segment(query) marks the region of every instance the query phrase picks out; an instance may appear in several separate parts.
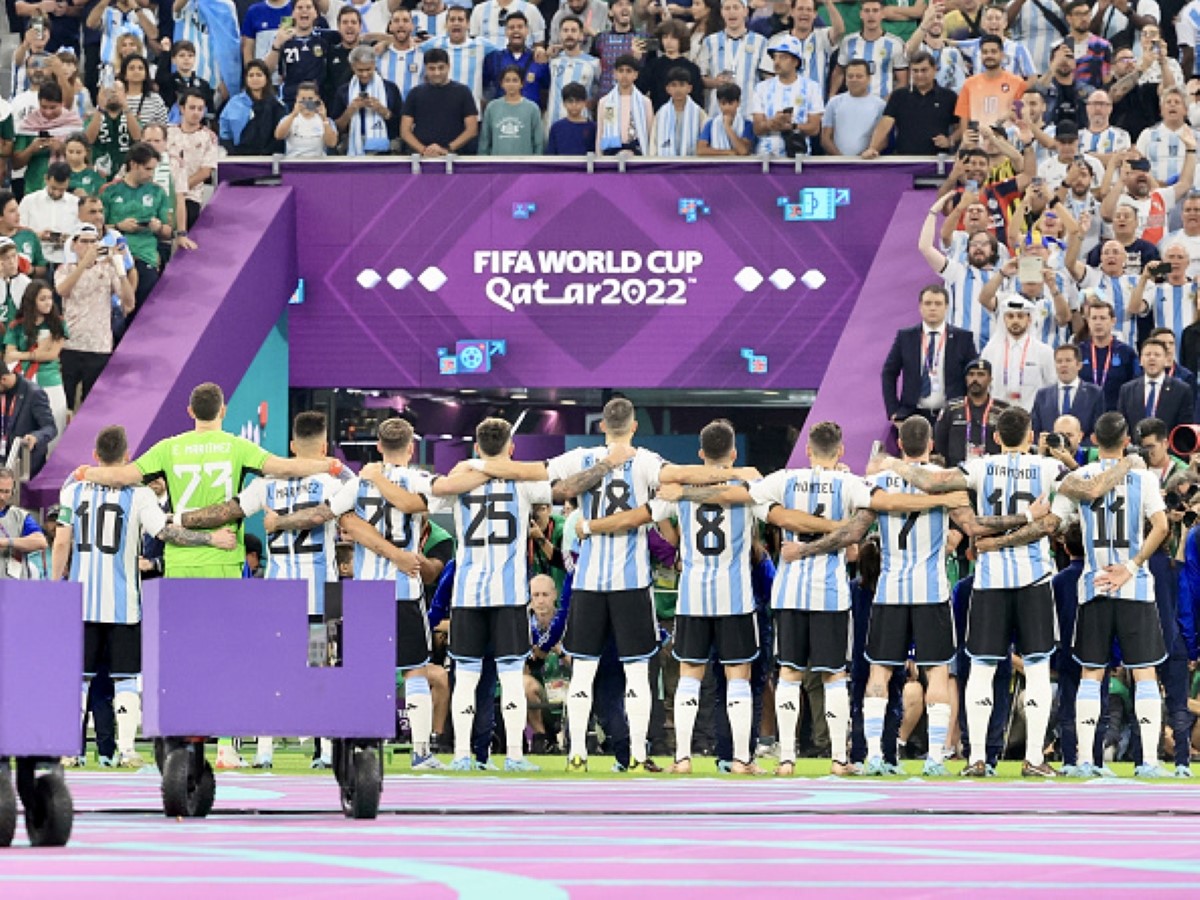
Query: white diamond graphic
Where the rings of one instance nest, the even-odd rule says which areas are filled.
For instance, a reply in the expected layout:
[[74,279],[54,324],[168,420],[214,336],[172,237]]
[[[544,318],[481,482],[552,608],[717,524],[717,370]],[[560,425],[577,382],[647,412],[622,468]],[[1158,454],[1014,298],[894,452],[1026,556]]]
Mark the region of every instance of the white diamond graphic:
[[735,282],[744,292],[751,292],[758,288],[764,281],[763,276],[753,267],[747,266],[740,270],[734,277]]
[[420,275],[418,280],[422,287],[431,292],[436,292],[446,283],[448,279],[444,272],[435,266],[431,266],[424,270]]
[[796,280],[795,276],[788,270],[781,268],[776,270],[769,276],[769,280],[774,287],[782,291],[786,291],[794,285]]
[[403,289],[412,283],[413,279],[410,273],[406,270],[402,268],[396,268],[391,271],[387,278],[388,283],[396,290],[398,291]]
[[382,279],[379,273],[372,269],[368,268],[360,272],[356,279],[360,286],[368,290],[374,288]]
[[802,275],[801,280],[805,286],[814,291],[820,289],[826,282],[826,276],[820,271],[816,269],[810,269]]

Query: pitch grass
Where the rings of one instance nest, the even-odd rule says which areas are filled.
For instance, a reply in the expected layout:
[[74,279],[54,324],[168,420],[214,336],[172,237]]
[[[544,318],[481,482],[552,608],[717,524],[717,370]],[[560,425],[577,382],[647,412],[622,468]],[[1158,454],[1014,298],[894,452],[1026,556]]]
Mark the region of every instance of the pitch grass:
[[[564,755],[526,757],[529,761],[541,767],[540,772],[516,773],[503,771],[504,757],[494,756],[492,761],[499,771],[455,772],[444,770],[412,772],[410,754],[406,748],[388,746],[385,750],[385,772],[389,775],[448,775],[454,777],[493,777],[534,780],[549,779],[672,779],[711,777],[738,780],[750,777],[719,772],[714,758],[698,757],[692,759],[693,772],[690,776],[646,773],[613,773],[615,759],[610,756],[591,756],[586,774],[566,772],[567,759]],[[332,777],[331,771],[311,769],[311,743],[299,748],[275,749],[273,774]],[[794,778],[822,778],[830,775],[830,761],[819,759],[798,759]],[[996,777],[985,781],[1031,781],[1020,776],[1021,762],[1005,761],[999,764]],[[922,760],[909,760],[901,762],[906,778],[921,777]],[[929,778],[928,781],[957,781],[964,762],[952,761],[945,764],[951,775],[947,778]],[[1132,779],[1133,763],[1114,763],[1109,766],[1118,776]],[[758,760],[761,768],[773,775],[777,761],[773,759]],[[879,778],[844,779],[868,781],[900,781],[901,775]],[[1177,784],[1200,784],[1199,777],[1190,781],[1185,779],[1165,779]],[[153,760],[152,750],[148,746],[138,748],[147,760]],[[253,759],[253,743],[242,746],[247,759]],[[207,757],[215,764],[216,746],[209,744]],[[672,759],[661,757],[655,760],[666,769],[671,765]],[[251,774],[269,774],[250,768],[236,771]],[[439,758],[447,766],[453,757],[443,753]],[[89,760],[88,770],[97,770],[94,761]],[[1076,779],[1062,779],[1068,783],[1076,783]],[[226,770],[218,770],[218,778]]]

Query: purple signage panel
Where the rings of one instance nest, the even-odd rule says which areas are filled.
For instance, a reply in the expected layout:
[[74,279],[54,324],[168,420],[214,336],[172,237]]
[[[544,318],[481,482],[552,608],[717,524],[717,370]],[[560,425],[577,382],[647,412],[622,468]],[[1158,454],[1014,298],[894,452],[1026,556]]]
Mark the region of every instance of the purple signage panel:
[[81,697],[83,654],[82,594],[79,583],[0,580],[0,756],[58,756],[79,754],[81,745]]
[[314,668],[307,665],[309,631],[305,583],[298,581],[156,579],[143,587],[144,732],[148,736],[195,736],[237,734],[288,736],[317,734],[328,737],[377,738],[393,734],[395,709],[395,587],[387,582],[350,581],[343,585],[343,666],[336,668]]
[[806,168],[803,174],[768,174],[749,167],[661,173],[468,172],[411,174],[403,167],[300,167],[284,167],[283,183],[294,190],[305,301],[291,315],[291,384],[300,387],[514,387],[817,388],[899,197],[912,186],[912,168],[828,166]]

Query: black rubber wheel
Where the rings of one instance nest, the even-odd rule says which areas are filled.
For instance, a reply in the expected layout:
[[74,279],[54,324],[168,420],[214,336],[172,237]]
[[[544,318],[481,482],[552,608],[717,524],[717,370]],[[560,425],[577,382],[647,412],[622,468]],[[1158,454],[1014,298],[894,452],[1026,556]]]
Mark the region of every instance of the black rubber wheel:
[[0,765],[0,847],[9,847],[14,839],[17,820],[17,797],[13,786],[11,770],[6,762]]
[[357,819],[373,819],[377,817],[382,791],[382,769],[376,748],[371,747],[353,751],[350,774],[341,791],[343,811],[348,818]]
[[60,847],[66,845],[71,835],[74,811],[72,798],[61,774],[51,773],[37,777],[32,794],[33,802],[25,808],[26,831],[33,847]]
[[164,814],[168,817],[177,818],[183,817],[194,818],[207,816],[212,809],[215,798],[215,778],[211,765],[205,760],[198,775],[194,772],[192,756],[194,750],[187,745],[174,748],[164,757],[161,788]]

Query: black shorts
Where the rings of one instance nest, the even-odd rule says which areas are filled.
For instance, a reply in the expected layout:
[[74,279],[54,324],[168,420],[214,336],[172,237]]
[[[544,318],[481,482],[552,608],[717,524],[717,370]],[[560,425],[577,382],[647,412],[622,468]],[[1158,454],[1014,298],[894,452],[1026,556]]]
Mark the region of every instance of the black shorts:
[[956,638],[951,604],[947,601],[935,604],[872,604],[865,657],[873,664],[889,666],[904,665],[908,660],[910,647],[915,647],[914,660],[918,666],[933,666],[946,665],[954,658],[956,651]]
[[525,606],[507,606],[509,607],[455,608],[451,611],[449,655],[455,660],[480,660],[491,655],[497,662],[526,658],[531,650],[529,615]]
[[658,651],[658,626],[652,594],[649,588],[608,592],[577,590],[572,591],[571,604],[563,644],[566,654],[584,659],[600,659],[610,635],[614,637],[619,658],[624,662],[647,659]]
[[966,638],[966,651],[971,658],[983,661],[998,661],[1009,658],[1011,646],[1015,644],[1016,652],[1030,662],[1038,662],[1051,656],[1057,644],[1057,617],[1051,582],[1047,580],[1035,585],[1010,589],[973,590],[970,598]]
[[142,669],[141,624],[125,624],[84,622],[84,650],[83,671],[84,675],[94,675],[105,666],[114,679],[141,674]]
[[396,601],[396,669],[409,670],[426,665],[431,659],[432,641],[424,597],[411,601]]
[[718,616],[675,616],[673,656],[681,662],[704,665],[709,661],[714,645],[721,664],[729,666],[753,661],[759,654],[757,626],[754,613],[740,615]]
[[808,670],[835,673],[845,671],[848,656],[851,615],[849,610],[824,612],[783,609],[775,611],[776,656],[781,666],[803,671]]
[[1120,646],[1123,663],[1127,668],[1143,668],[1157,665],[1168,658],[1156,603],[1136,601],[1105,596],[1099,596],[1088,602],[1080,604],[1076,621],[1074,657],[1083,666],[1089,668],[1104,668],[1108,666],[1112,655],[1112,639],[1116,638]]

